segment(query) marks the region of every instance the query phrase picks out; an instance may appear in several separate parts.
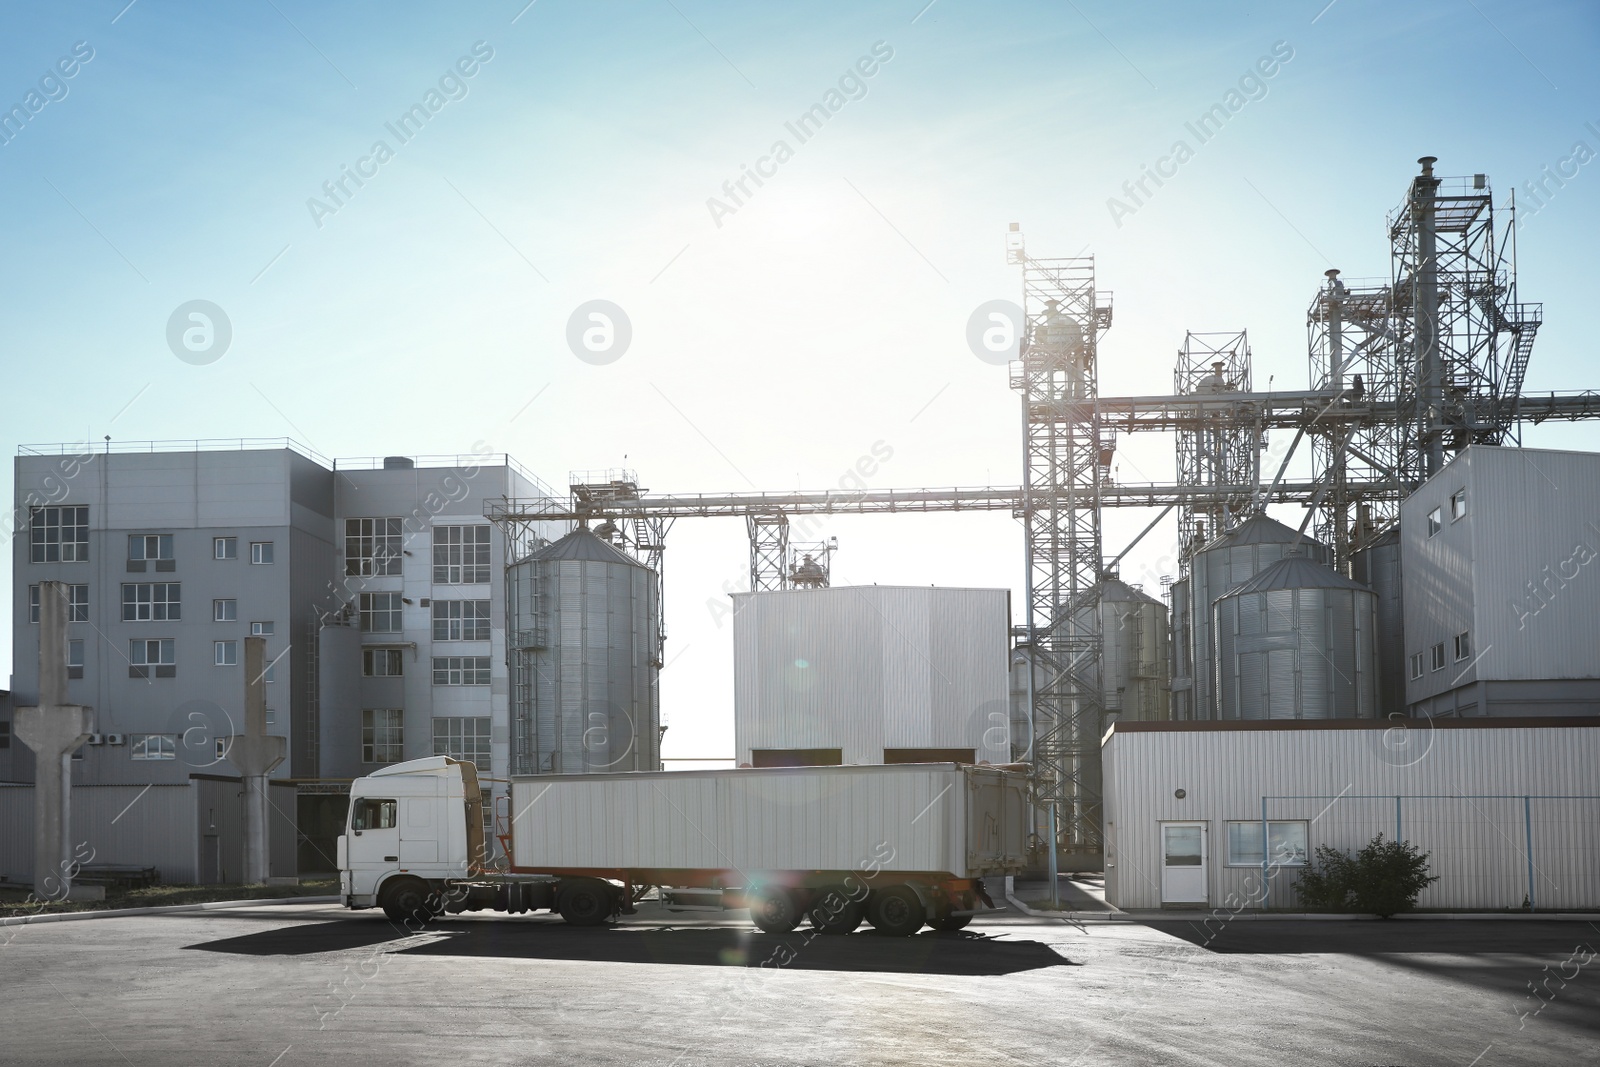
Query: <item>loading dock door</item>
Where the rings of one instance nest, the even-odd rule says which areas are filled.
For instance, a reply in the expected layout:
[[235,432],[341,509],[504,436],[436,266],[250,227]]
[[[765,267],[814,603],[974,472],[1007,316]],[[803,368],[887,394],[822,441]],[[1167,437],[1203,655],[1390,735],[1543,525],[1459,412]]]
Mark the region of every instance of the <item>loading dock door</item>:
[[1161,824],[1162,861],[1161,872],[1162,904],[1206,904],[1208,899],[1208,843],[1205,823],[1183,823],[1170,822]]

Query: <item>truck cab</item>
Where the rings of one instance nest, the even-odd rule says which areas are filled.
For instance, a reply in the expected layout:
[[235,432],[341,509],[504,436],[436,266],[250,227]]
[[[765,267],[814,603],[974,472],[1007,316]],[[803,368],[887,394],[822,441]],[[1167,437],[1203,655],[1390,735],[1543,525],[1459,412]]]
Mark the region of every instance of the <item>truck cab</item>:
[[337,841],[343,903],[349,908],[383,907],[393,917],[415,913],[417,902],[432,896],[440,900],[449,882],[467,879],[481,871],[485,855],[483,806],[474,764],[436,755],[384,768],[353,782],[346,831]]

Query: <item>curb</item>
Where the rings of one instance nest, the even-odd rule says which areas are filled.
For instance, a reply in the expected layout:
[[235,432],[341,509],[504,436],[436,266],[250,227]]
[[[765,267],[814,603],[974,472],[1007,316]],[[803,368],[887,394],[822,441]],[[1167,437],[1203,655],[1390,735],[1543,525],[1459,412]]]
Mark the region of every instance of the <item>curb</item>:
[[337,896],[310,896],[211,902],[139,908],[109,909],[0,917],[0,927],[25,925],[37,923],[99,919],[144,915],[178,914],[237,908],[276,906],[300,904],[339,904],[343,898]]

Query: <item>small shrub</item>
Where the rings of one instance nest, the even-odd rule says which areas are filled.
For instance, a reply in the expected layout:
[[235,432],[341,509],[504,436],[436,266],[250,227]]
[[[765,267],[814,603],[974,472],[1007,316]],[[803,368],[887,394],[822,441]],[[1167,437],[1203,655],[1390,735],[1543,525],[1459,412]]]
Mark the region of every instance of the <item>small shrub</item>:
[[1420,892],[1439,878],[1428,874],[1428,854],[1419,852],[1410,842],[1387,840],[1380,833],[1354,856],[1325,845],[1316,848],[1314,864],[1302,873],[1298,889],[1302,900],[1311,909],[1370,913],[1385,918],[1414,907]]

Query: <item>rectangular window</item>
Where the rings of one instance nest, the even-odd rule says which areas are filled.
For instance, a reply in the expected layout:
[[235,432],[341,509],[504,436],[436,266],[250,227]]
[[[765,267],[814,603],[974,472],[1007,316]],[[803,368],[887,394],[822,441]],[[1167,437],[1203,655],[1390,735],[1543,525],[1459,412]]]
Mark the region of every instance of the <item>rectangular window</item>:
[[1445,648],[1444,643],[1441,642],[1432,646],[1430,651],[1431,659],[1431,669],[1434,671],[1442,670],[1446,665]]
[[490,657],[433,657],[432,662],[433,685],[490,685]]
[[70,639],[67,643],[67,652],[66,657],[69,679],[81,679],[83,675],[85,644],[84,639]]
[[152,676],[159,678],[175,677],[175,641],[171,639],[134,639],[129,644],[129,676],[135,678],[148,678]]
[[1421,678],[1424,673],[1424,654],[1420,652],[1414,654],[1409,657],[1409,672],[1411,680],[1416,680]]
[[398,518],[350,518],[345,521],[345,572],[347,576],[396,576],[402,574],[402,520]]
[[159,535],[129,535],[128,540],[128,561],[170,561],[174,559],[173,550],[173,536],[169,534]]
[[130,739],[130,757],[134,760],[172,760],[176,758],[176,735],[166,734],[131,734]]
[[50,506],[30,508],[30,560],[35,563],[60,562],[84,562],[88,560],[88,508],[84,506]]
[[[1267,821],[1268,862],[1272,866],[1305,866],[1308,860],[1308,823],[1304,821]],[[1232,821],[1228,823],[1228,866],[1261,866],[1263,862],[1262,843],[1262,822],[1258,821]]]
[[1471,658],[1471,648],[1470,631],[1455,635],[1454,641],[1454,658],[1456,662],[1461,662]]
[[[351,823],[352,830],[360,831],[397,828],[398,824],[397,814],[398,807],[397,800],[385,799],[361,798],[352,806]],[[396,762],[394,761],[370,761],[366,762]]]
[[237,601],[233,599],[219,599],[213,601],[213,622],[232,622],[237,620]]
[[[396,763],[404,760],[403,745],[403,709],[364,709],[362,713],[362,759],[363,763],[380,764]],[[392,816],[388,825],[394,825]]]
[[275,683],[276,679],[277,660],[273,660],[265,666],[262,677],[264,684],[270,684]]
[[251,542],[250,546],[251,552],[251,564],[256,565],[270,565],[274,563],[273,542]]
[[1458,520],[1465,516],[1467,509],[1467,497],[1465,489],[1457,492],[1450,497],[1450,508],[1452,521]]
[[466,718],[437,718],[433,720],[433,755],[445,755],[458,760],[474,763],[482,771],[487,772],[490,766],[490,720],[486,717],[470,717]]
[[214,550],[214,558],[218,560],[236,560],[238,555],[238,538],[234,536],[213,538]]
[[233,640],[214,641],[214,663],[218,666],[233,666],[238,664],[238,642]]
[[1430,538],[1437,534],[1442,528],[1442,509],[1437,507],[1429,511],[1427,516],[1428,532],[1427,536]]
[[433,640],[438,641],[486,640],[490,639],[490,600],[433,600],[432,607]]
[[181,621],[181,583],[128,583],[122,585],[122,622]]
[[362,650],[363,662],[363,677],[400,677],[403,673],[403,660],[402,651],[398,649],[368,648]]
[[[88,622],[89,586],[85,584],[68,585],[69,602],[68,607],[68,622]],[[40,622],[40,585],[29,585],[29,622],[34,623]]]
[[359,623],[361,632],[374,633],[399,633],[402,629],[402,601],[400,592],[390,593],[363,593],[359,595]]
[[266,725],[275,725],[276,722],[274,709],[269,708],[265,710],[265,721]]
[[274,636],[275,627],[273,621],[256,621],[251,623],[251,636]]
[[436,526],[433,530],[433,582],[439,584],[487,584],[490,580],[490,527],[486,525],[468,526]]

